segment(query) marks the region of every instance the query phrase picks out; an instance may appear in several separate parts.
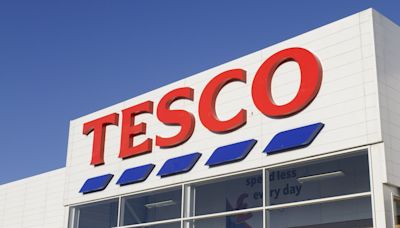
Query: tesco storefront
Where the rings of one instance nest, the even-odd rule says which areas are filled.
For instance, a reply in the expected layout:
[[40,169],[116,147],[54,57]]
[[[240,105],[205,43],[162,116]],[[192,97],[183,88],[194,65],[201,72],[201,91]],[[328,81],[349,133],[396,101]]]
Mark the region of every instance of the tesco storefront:
[[125,228],[143,227],[162,228],[252,228],[268,227],[277,228],[296,227],[300,228],[361,227],[397,227],[400,211],[400,76],[400,28],[378,13],[369,9],[280,43],[115,105],[71,121],[66,168],[0,186],[0,227]]

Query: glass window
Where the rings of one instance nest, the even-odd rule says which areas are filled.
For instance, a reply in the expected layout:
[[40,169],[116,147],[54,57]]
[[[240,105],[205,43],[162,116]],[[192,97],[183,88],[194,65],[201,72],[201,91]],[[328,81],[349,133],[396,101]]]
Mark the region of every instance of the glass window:
[[349,200],[325,203],[303,206],[272,210],[267,212],[269,220],[268,222],[269,227],[276,228],[331,228],[335,227],[346,228],[354,228],[373,227],[372,217],[371,198],[368,197]]
[[395,217],[395,226],[396,228],[400,228],[400,198],[396,197],[394,199],[394,205],[395,209],[394,207]]
[[198,220],[187,222],[185,227],[190,228],[258,228],[263,227],[263,215],[262,210],[258,212],[254,212],[242,214],[233,215],[224,217],[220,217],[207,219]]
[[144,226],[140,228],[181,228],[181,223],[179,222],[175,223],[172,223],[162,224],[150,226]]
[[[311,205],[304,201],[351,194],[370,192],[369,167],[367,152],[363,151],[348,155],[311,161],[265,170],[266,184],[263,180],[263,170],[184,185],[185,192],[184,196],[185,202],[182,202],[182,186],[123,197],[120,202],[116,199],[74,207],[71,209],[70,228],[109,228],[117,226],[117,221],[123,226],[135,225],[139,227],[156,228],[180,228],[183,220],[185,228],[255,228],[263,227],[263,214],[266,213],[265,221],[268,228],[332,228],[369,227],[373,226],[372,217],[371,198],[363,194],[351,199],[328,202],[319,202]],[[396,227],[400,227],[400,200],[394,198]],[[278,205],[268,209],[262,208],[265,197],[265,205]],[[245,212],[237,210],[254,208],[255,212]],[[156,221],[158,225],[146,226],[142,224]],[[230,215],[213,213],[232,212]],[[283,205],[283,203],[299,202],[295,204]],[[266,197],[262,196],[265,187]],[[215,214],[209,217],[200,215]],[[232,213],[240,213],[233,216]],[[182,213],[184,217],[181,221]]]
[[163,220],[177,218],[181,218],[181,201],[182,197],[181,192],[181,187],[176,189],[170,189],[162,191],[154,192],[147,193],[142,195],[138,195],[131,197],[123,198],[122,207],[122,212],[121,225],[127,225],[136,224]]
[[205,182],[193,185],[192,190],[193,207],[191,216],[197,215],[201,215],[219,212],[238,210],[249,208],[260,207],[263,205],[262,199],[263,189],[262,171],[253,173],[226,178],[223,178],[209,182]]
[[369,173],[368,158],[366,153],[326,160],[300,164],[289,167],[273,169],[267,172],[267,176],[269,176],[269,183],[266,183],[266,186],[269,191],[269,197],[266,204],[273,205],[284,203],[294,202],[313,199],[336,196],[348,194],[366,192],[370,191]]
[[92,227],[101,228],[109,228],[117,226],[118,208],[118,199],[96,203],[89,204],[82,206],[77,207],[73,209],[74,213],[74,219],[73,223],[75,228],[94,228]]

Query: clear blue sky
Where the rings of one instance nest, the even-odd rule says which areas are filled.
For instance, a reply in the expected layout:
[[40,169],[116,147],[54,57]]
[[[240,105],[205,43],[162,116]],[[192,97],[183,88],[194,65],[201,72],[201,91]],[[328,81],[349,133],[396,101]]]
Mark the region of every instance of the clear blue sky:
[[263,48],[365,9],[373,7],[400,25],[400,2],[396,0],[383,1],[361,0],[282,0],[278,1],[260,0],[204,0],[200,1],[178,0],[108,0],[71,0],[67,1],[47,0],[0,0],[0,121],[0,184],[59,168],[65,166],[69,120],[95,111],[236,58]]

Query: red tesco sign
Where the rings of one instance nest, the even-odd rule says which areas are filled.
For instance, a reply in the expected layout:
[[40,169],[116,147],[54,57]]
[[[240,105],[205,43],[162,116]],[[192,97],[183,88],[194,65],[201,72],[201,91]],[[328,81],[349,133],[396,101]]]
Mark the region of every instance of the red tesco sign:
[[[267,59],[259,68],[252,83],[252,99],[257,109],[270,118],[283,118],[294,114],[300,111],[310,104],[317,94],[320,88],[322,79],[322,70],[320,62],[317,57],[307,50],[302,48],[289,48],[278,52]],[[228,120],[220,120],[216,113],[216,98],[223,87],[232,82],[239,82],[246,83],[247,75],[244,69],[234,69],[223,72],[211,79],[202,91],[198,106],[200,122],[209,130],[216,133],[227,133],[235,130],[245,125],[247,120],[247,111],[243,108]],[[164,148],[175,147],[185,142],[192,136],[196,122],[192,113],[184,110],[174,110],[170,109],[171,104],[176,101],[182,99],[193,101],[194,89],[187,87],[181,87],[173,90],[164,95],[157,105],[156,114],[159,121],[166,125],[180,126],[180,130],[176,135],[171,137],[155,136],[155,145]],[[151,152],[154,139],[149,138],[138,144],[134,142],[135,136],[146,134],[146,123],[135,123],[135,116],[145,113],[153,114],[154,102],[149,100],[122,110],[122,118],[121,137],[119,157],[123,159]],[[278,67],[289,61],[296,61],[300,68],[301,76],[300,87],[294,99],[286,104],[277,106],[272,97],[271,84],[273,76]],[[107,125],[119,125],[119,113],[113,113],[83,124],[83,134],[88,135],[93,132],[94,136],[93,143],[91,165],[99,165],[104,164],[104,148]]]

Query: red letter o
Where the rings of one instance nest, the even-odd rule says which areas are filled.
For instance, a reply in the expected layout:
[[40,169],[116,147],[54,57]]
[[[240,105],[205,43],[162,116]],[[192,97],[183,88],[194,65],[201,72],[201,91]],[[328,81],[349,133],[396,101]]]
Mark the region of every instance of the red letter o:
[[[322,78],[322,70],[321,65],[317,57],[307,50],[302,48],[290,48],[281,51],[273,55],[262,64],[256,74],[252,86],[252,95],[254,103],[259,110],[266,116],[278,118],[288,116],[297,113],[306,107],[315,97],[320,89]],[[272,98],[271,85],[273,76],[278,67],[288,61],[294,61],[298,63],[301,71],[301,79],[299,91],[293,100],[286,104],[282,105],[277,105]]]

